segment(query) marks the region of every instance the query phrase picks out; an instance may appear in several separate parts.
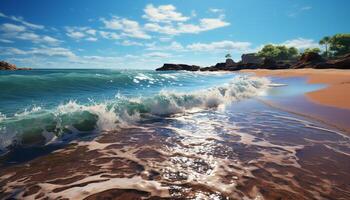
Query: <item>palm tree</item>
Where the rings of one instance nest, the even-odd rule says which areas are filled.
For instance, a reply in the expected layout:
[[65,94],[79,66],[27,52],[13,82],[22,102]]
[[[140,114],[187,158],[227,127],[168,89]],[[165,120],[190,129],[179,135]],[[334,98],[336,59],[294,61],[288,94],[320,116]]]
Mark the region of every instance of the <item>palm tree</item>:
[[230,59],[231,58],[231,54],[226,54],[225,57],[226,59]]
[[322,38],[319,42],[320,45],[325,45],[326,52],[324,53],[326,53],[326,57],[328,57],[328,46],[330,43],[331,38],[328,36],[326,36]]

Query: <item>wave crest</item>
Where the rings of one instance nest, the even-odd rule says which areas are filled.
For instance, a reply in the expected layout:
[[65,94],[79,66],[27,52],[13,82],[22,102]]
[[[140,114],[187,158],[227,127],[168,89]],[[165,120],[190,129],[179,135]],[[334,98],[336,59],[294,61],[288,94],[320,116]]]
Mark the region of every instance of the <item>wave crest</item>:
[[74,101],[69,101],[68,103],[60,105],[53,110],[35,109],[30,112],[25,112],[12,117],[8,117],[1,115],[0,126],[0,148],[4,149],[15,142],[22,145],[44,145],[58,138],[66,138],[77,134],[113,130],[119,127],[126,126],[141,119],[143,115],[170,115],[184,112],[187,110],[196,108],[201,109],[211,108],[259,95],[263,94],[270,83],[269,79],[247,76],[237,76],[229,83],[219,87],[215,87],[198,91],[183,93],[172,91],[162,91],[158,94],[154,96],[146,98],[127,98],[117,94],[115,101],[99,103],[93,103],[90,105],[82,105]]

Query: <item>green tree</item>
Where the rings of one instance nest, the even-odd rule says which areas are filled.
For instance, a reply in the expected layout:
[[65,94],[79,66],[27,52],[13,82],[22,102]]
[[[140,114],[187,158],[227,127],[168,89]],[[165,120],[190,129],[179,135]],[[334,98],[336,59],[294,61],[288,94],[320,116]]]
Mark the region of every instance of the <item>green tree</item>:
[[278,56],[279,52],[276,47],[270,44],[267,44],[269,45],[265,45],[258,53],[258,56],[262,57],[275,58]]
[[322,51],[318,48],[306,48],[304,51],[304,53],[312,53],[310,52],[314,53],[318,53],[318,54]]
[[328,48],[330,43],[331,38],[328,36],[326,36],[322,38],[319,42],[320,45],[325,45],[325,53],[326,57],[329,57],[329,52]]
[[258,56],[267,58],[271,58],[277,60],[282,60],[293,59],[297,57],[298,55],[298,51],[295,47],[291,47],[289,48],[285,46],[281,45],[273,46],[275,45],[267,44],[269,45],[265,45],[258,53]]
[[298,49],[294,47],[290,47],[288,50],[288,55],[289,53],[290,58],[297,58],[297,57],[299,53]]
[[330,38],[330,44],[329,49],[333,52],[335,56],[339,56],[344,55],[348,53],[350,53],[350,34],[337,34]]
[[226,54],[225,57],[227,59],[231,59],[232,55],[231,57],[231,54]]

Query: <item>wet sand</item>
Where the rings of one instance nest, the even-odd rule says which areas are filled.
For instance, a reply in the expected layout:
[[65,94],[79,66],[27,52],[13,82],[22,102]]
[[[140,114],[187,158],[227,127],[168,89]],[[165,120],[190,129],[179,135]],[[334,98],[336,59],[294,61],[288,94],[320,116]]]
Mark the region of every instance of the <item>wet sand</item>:
[[[298,95],[286,98],[274,98],[272,107],[261,99],[248,99],[230,104],[223,109],[213,109],[190,111],[172,116],[146,117],[129,127],[93,135],[82,136],[68,145],[59,149],[52,148],[48,154],[43,154],[30,160],[12,160],[19,157],[14,153],[2,158],[0,162],[7,162],[7,165],[0,165],[0,199],[120,199],[124,200],[151,199],[212,199],[225,200],[229,199],[280,200],[301,200],[305,199],[334,200],[350,199],[350,137],[344,128],[349,124],[350,110],[316,104],[303,96]],[[328,117],[325,121],[333,123],[325,123],[321,120],[310,118],[307,113]],[[27,150],[22,148],[17,154],[22,154]],[[341,129],[332,125],[337,124]]]
[[257,70],[242,70],[243,73],[252,73],[258,76],[277,77],[287,78],[296,77],[303,77],[307,79],[307,83],[312,84],[324,84],[323,88],[308,92],[303,95],[293,96],[286,98],[280,98],[264,102],[279,109],[280,109],[314,119],[333,126],[346,132],[350,135],[350,89],[350,70],[328,69],[299,69],[277,70],[268,70],[261,69]]
[[345,109],[350,109],[350,70],[328,69],[299,69],[277,70],[266,70],[261,69],[257,70],[242,70],[242,72],[250,72],[254,73],[259,76],[269,76],[292,77],[307,77],[309,84],[327,84],[327,86],[323,89],[311,92],[305,94],[308,99],[316,103],[323,105],[335,107]]
[[97,136],[86,137],[72,143],[66,147],[27,162],[0,169],[0,199],[155,199],[284,199],[350,199],[350,171],[350,139],[340,131],[314,121],[270,107],[257,100],[252,99],[234,103],[226,108],[225,112],[214,110],[198,111],[162,118],[154,118],[143,121],[131,127],[109,132],[104,132]]

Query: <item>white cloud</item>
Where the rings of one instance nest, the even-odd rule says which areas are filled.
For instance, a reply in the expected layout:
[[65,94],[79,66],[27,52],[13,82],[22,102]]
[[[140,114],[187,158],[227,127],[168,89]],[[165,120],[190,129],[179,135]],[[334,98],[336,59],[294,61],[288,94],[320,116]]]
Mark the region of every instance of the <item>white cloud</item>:
[[122,41],[121,45],[126,46],[143,46],[143,43],[137,42],[135,41],[126,40]]
[[92,35],[96,35],[96,32],[98,32],[94,29],[89,29],[85,32],[88,34]]
[[106,39],[110,39],[117,40],[121,38],[120,35],[116,34],[117,33],[103,31],[99,31],[99,32],[101,36],[102,37]]
[[18,25],[7,23],[3,24],[2,24],[0,28],[1,31],[9,33],[13,33],[22,32],[26,30],[26,27],[19,25]]
[[120,57],[106,56],[84,56],[81,58],[89,60],[89,62],[92,61],[110,62],[117,62],[121,60],[121,58]]
[[66,31],[67,31],[66,35],[69,37],[74,39],[78,41],[83,40],[90,41],[94,42],[98,40],[96,36],[97,30],[93,29],[89,27],[80,27],[74,26],[76,27],[65,27]]
[[96,37],[89,37],[85,39],[88,41],[94,42],[98,40]]
[[13,41],[5,39],[0,39],[0,42],[5,43],[13,43]]
[[43,29],[46,28],[42,25],[41,25],[30,23],[26,21],[21,17],[12,16],[8,16],[0,12],[0,17],[1,17],[13,20],[14,21],[18,22],[32,29]]
[[4,32],[1,35],[2,42],[10,43],[14,42],[10,40],[7,39],[13,39],[26,40],[30,41],[34,43],[43,43],[52,45],[56,45],[61,42],[61,41],[57,39],[50,36],[43,35],[39,35],[30,30],[28,30],[25,26],[12,24],[10,23],[5,23],[0,26],[0,31]]
[[25,40],[36,41],[40,40],[40,36],[34,33],[28,32],[24,32],[26,33],[23,33],[17,36],[16,38],[18,39]]
[[113,30],[119,30],[122,32],[121,35],[134,38],[145,39],[150,39],[151,37],[144,32],[138,23],[138,22],[124,18],[120,18],[115,16],[113,16],[113,18],[109,20],[103,19],[104,18],[101,19],[105,26],[105,28]]
[[29,32],[23,32],[25,33],[21,33],[14,36],[16,39],[25,40],[32,41],[30,42],[37,43],[44,43],[52,45],[56,45],[61,42],[61,41],[50,36],[41,36],[35,33]]
[[26,52],[17,48],[11,47],[0,47],[0,53],[3,55],[22,55],[26,54]]
[[215,29],[223,27],[230,25],[230,23],[223,20],[224,19],[218,18],[202,18],[204,19],[200,19],[200,23],[199,24],[195,24],[177,23],[177,25],[169,24],[165,25],[161,25],[157,23],[149,23],[145,24],[145,26],[146,30],[170,35],[176,35],[184,33],[198,33]]
[[30,51],[28,52],[31,54],[43,55],[47,56],[51,56],[68,57],[76,57],[76,56],[73,52],[68,49],[60,47],[56,47],[52,48],[34,48]]
[[171,57],[171,54],[162,52],[150,52],[152,53],[148,53],[144,54],[145,57],[160,58],[167,58]]
[[159,41],[164,42],[168,42],[172,40],[172,37],[159,37],[159,39],[158,37]]
[[222,13],[225,11],[223,9],[211,8],[208,10],[213,13]]
[[19,22],[28,27],[34,29],[43,29],[46,28],[42,25],[39,25],[31,23],[25,21],[21,18],[13,17],[14,16],[10,17],[15,21]]
[[157,7],[155,7],[151,4],[148,4],[144,10],[145,14],[144,13],[143,18],[150,20],[148,21],[157,22],[170,22],[174,21],[179,22],[187,21],[189,18],[190,17],[183,16],[182,13],[176,11],[176,7],[170,4],[168,5],[161,5]]
[[2,48],[1,47],[0,52],[7,55],[39,55],[48,56],[63,57],[67,57],[72,58],[77,56],[73,53],[73,52],[68,49],[60,47],[53,47],[51,48],[49,47],[33,48],[29,50],[23,50],[16,48],[10,47],[6,47],[8,48]]
[[153,43],[148,44],[146,50],[157,51],[185,51],[185,49],[182,44],[179,43],[175,41],[172,42],[168,45],[157,46],[155,45],[157,44]]
[[206,51],[225,50],[230,51],[234,50],[239,51],[245,51],[249,49],[251,45],[251,43],[247,42],[239,42],[224,40],[225,41],[221,41],[209,43],[194,43],[186,46],[187,49],[193,51]]
[[60,43],[60,40],[54,38],[50,36],[43,36],[42,39],[43,42],[51,44],[56,44]]
[[221,18],[203,18],[205,19],[201,19],[200,22],[201,31],[203,31],[215,29],[223,27],[230,25],[231,24],[227,22],[222,20]]
[[68,36],[74,39],[78,39],[77,40],[82,38],[85,37],[85,34],[81,32],[75,31],[71,31],[73,32],[68,32],[67,35]]
[[283,45],[290,47],[294,47],[301,50],[308,48],[318,48],[320,47],[319,44],[312,39],[298,38],[297,39],[289,40],[288,40],[280,44]]

